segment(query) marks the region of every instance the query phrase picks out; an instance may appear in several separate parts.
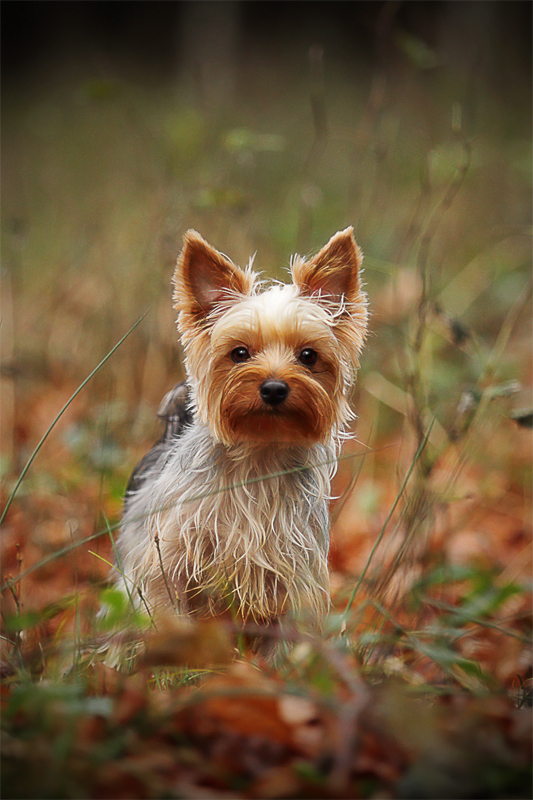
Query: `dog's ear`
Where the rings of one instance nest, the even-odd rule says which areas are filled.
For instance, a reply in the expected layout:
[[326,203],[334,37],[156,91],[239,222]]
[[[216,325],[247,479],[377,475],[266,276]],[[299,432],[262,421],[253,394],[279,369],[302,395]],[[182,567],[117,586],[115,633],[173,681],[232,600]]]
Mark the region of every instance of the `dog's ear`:
[[217,306],[236,300],[240,296],[249,294],[253,284],[253,273],[244,271],[235,265],[225,256],[212,247],[194,230],[188,230],[184,237],[184,244],[178,260],[173,280],[175,308],[196,320],[207,317]]
[[321,250],[308,261],[297,257],[293,262],[292,271],[293,282],[299,287],[301,293],[319,300],[321,299],[340,306],[344,303],[351,304],[359,301],[361,284],[359,274],[362,262],[362,253],[355,240],[352,226],[337,232]]
[[323,248],[309,261],[299,258],[294,259],[292,267],[293,281],[303,296],[324,306],[331,314],[332,322],[338,342],[344,349],[356,369],[358,365],[358,358],[363,346],[367,328],[368,315],[366,294],[362,291],[360,273],[362,261],[362,254],[354,238],[353,229],[350,227],[335,234]]

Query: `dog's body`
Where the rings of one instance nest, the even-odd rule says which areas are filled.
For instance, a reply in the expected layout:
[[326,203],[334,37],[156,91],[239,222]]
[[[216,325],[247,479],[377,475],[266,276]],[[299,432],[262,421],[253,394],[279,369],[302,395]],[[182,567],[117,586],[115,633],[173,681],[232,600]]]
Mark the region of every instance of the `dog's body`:
[[[145,587],[148,600],[157,607],[171,603],[160,562],[176,595],[172,599],[183,613],[219,613],[231,606],[258,621],[276,619],[289,607],[295,610],[307,604],[316,616],[327,604],[327,566],[328,534],[327,495],[336,455],[332,447],[267,449],[258,456],[245,445],[231,448],[213,442],[209,429],[197,421],[185,426],[180,435],[170,437],[160,451],[159,457],[144,474],[144,480],[127,499],[124,517],[124,534],[119,541],[119,553],[124,571]],[[147,518],[151,530],[158,533],[161,558],[154,544],[147,547]]]
[[166,432],[134,472],[127,491],[122,531],[118,544],[120,568],[155,609],[173,606],[182,614],[213,615],[231,609],[242,618],[265,623],[289,616],[317,628],[329,603],[327,559],[329,540],[327,501],[341,439],[351,415],[346,399],[366,332],[366,299],[360,288],[360,255],[350,228],[336,235],[310,262],[295,258],[292,265],[293,284],[263,288],[250,267],[242,271],[193,232],[188,232],[175,274],[175,296],[179,328],[186,355],[187,381],[167,395],[160,413],[166,420]]

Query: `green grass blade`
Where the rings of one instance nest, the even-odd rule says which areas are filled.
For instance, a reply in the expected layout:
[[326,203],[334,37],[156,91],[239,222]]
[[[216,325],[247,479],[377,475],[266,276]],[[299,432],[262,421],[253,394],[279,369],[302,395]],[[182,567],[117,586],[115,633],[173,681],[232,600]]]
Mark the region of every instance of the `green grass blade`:
[[[126,577],[123,572],[122,564],[120,558],[116,544],[113,535],[113,531],[106,514],[103,511],[103,516],[106,524],[106,528],[111,542],[116,561],[116,565],[111,565],[124,577]],[[125,581],[125,587],[131,607],[134,609],[135,605],[128,586]]]
[[8,499],[5,507],[0,518],[0,526],[2,525],[12,502],[23,480],[41,448],[60,418],[76,397],[98,371],[111,357],[120,346],[137,327],[142,321],[150,309],[148,309],[134,324],[92,371],[76,390],[58,413],[44,434],[31,455],[23,469]]
[[[18,575],[10,578],[0,588],[0,593],[10,588],[38,569],[68,554],[79,547],[92,541],[108,533],[108,529],[106,528],[90,535],[78,541],[72,542],[59,550],[52,553],[26,569]],[[118,529],[122,523],[119,522],[109,528],[112,530]]]
[[[122,524],[122,519],[112,525],[108,525],[106,528],[77,541],[72,543],[49,555],[25,570],[18,575],[10,578],[0,588],[0,592],[2,592],[18,583],[28,575],[51,562],[62,557],[78,547],[120,528]],[[216,493],[228,491],[248,485],[280,475],[291,474],[307,468],[297,467],[292,469],[266,475],[229,485],[216,490],[198,495],[190,499],[191,502]],[[347,454],[336,459],[339,461],[351,458],[360,457],[364,454],[360,452]],[[371,450],[371,452],[378,452],[398,445],[393,444]],[[324,465],[332,463],[332,459],[322,462]],[[167,509],[159,509],[162,511]]]
[[427,443],[432,429],[434,420],[432,420],[427,429],[424,437],[411,463],[400,488],[379,534],[372,548],[362,573],[354,588],[350,597],[346,608],[342,616],[342,629],[345,628],[347,618],[356,595],[365,577],[376,550],[382,540],[391,518],[401,498],[416,464],[418,461]]

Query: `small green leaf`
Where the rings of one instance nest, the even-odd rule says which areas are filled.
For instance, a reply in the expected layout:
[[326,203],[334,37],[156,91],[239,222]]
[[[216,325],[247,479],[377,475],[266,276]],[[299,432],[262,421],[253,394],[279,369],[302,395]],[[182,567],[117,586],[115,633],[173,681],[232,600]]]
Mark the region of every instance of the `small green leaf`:
[[24,630],[27,630],[37,625],[45,619],[37,612],[27,612],[23,614],[11,616],[5,619],[5,625],[6,631],[11,633],[20,632]]
[[395,41],[399,49],[405,54],[412,65],[421,70],[428,70],[433,69],[440,65],[440,60],[435,52],[421,39],[405,31],[398,31],[395,37]]

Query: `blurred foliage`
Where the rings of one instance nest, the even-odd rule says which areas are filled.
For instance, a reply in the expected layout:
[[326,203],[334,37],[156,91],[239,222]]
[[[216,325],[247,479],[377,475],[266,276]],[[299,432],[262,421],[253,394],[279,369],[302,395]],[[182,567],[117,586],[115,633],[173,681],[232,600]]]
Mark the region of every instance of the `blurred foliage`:
[[[181,3],[180,58],[164,74],[116,47],[96,51],[75,39],[4,82],[2,129],[2,471],[6,498],[48,425],[75,389],[148,307],[145,320],[67,408],[23,481],[3,527],[4,639],[3,655],[4,795],[14,797],[373,797],[522,797],[529,780],[528,708],[531,704],[530,609],[531,531],[531,64],[517,34],[519,3],[358,4],[342,34],[326,4],[296,4],[309,12],[294,25],[247,39],[246,4]],[[161,631],[106,588],[126,477],[157,435],[156,413],[162,395],[183,376],[171,299],[171,276],[183,233],[191,226],[242,266],[256,252],[254,266],[268,276],[283,279],[292,253],[310,253],[350,223],[365,254],[365,279],[373,319],[354,397],[358,442],[347,443],[334,488],[331,564],[333,608],[325,641],[300,640],[276,669],[260,663],[241,641],[240,662],[227,669],[229,633],[224,624],[185,631],[171,621]],[[103,662],[106,639],[117,625],[126,631],[117,645],[140,655],[137,672],[121,675]],[[210,666],[206,646],[219,658]]]

